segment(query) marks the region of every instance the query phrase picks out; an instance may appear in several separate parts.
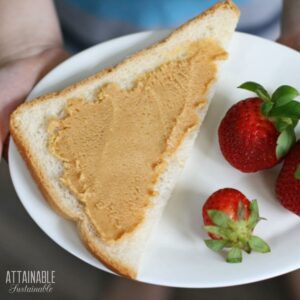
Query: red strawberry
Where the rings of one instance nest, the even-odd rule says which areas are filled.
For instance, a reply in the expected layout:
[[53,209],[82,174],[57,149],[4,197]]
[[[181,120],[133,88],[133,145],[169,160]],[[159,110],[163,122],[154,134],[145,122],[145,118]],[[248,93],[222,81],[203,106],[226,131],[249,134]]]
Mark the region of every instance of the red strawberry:
[[252,234],[254,228],[261,218],[260,218],[256,199],[250,202],[239,190],[229,188],[225,188],[217,191],[210,196],[206,201],[202,209],[202,214],[205,226],[204,228],[212,239],[210,240],[205,240],[206,245],[211,249],[218,252],[224,248],[230,248],[227,255],[227,262],[233,263],[242,261],[242,249],[248,253],[253,251],[265,253],[270,251],[270,247],[260,238]]
[[252,82],[246,82],[239,87],[241,88],[253,91],[260,97],[246,99],[237,103],[230,108],[221,122],[218,131],[220,148],[226,160],[233,166],[243,172],[254,172],[273,167],[285,156],[296,141],[294,129],[300,117],[300,103],[292,99],[298,95],[298,91],[289,86],[280,86],[270,97],[266,90],[259,84]]
[[296,214],[300,216],[300,139],[295,145],[287,156],[284,162],[283,166],[279,175],[277,179],[276,188],[276,193],[278,198],[283,206]]
[[[243,209],[244,217],[246,219],[248,219],[250,214],[250,202],[242,193],[235,189],[230,188],[226,188],[217,191],[210,196],[205,203],[203,207],[203,219],[205,225],[213,225],[213,221],[211,219],[208,214],[208,210],[213,209],[221,211],[227,214],[232,220],[237,221],[239,217],[238,214],[239,209]],[[208,233],[210,237],[217,239],[218,237],[213,234]],[[242,203],[242,207],[239,208],[240,201]]]

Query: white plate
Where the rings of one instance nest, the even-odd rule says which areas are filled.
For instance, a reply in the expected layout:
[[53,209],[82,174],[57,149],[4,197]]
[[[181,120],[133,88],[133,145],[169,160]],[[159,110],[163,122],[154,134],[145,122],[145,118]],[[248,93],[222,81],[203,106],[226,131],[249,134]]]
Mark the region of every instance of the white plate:
[[[217,91],[197,140],[192,154],[177,185],[164,214],[158,230],[149,244],[138,280],[150,283],[179,287],[220,287],[248,283],[276,276],[300,268],[300,252],[297,246],[300,242],[300,219],[286,210],[277,202],[274,192],[274,184],[278,168],[255,174],[242,174],[228,165],[220,153],[217,141],[217,130],[219,122],[227,109],[236,101],[251,96],[248,92],[235,88],[244,81],[254,80],[265,85],[267,89],[271,90],[282,84],[290,84],[300,89],[299,71],[300,67],[300,54],[278,44],[247,34],[235,33],[230,49],[230,59],[224,65]],[[213,192],[221,187],[234,187],[239,189],[251,199],[258,198],[262,215],[268,219],[257,226],[256,233],[268,241],[272,249],[272,253],[244,255],[243,264],[226,264],[224,258],[206,248],[203,241],[206,236],[202,228],[201,208],[204,200]],[[48,92],[60,89],[121,60],[126,56],[166,36],[169,31],[157,31],[130,35],[97,45],[71,58],[57,67],[38,83],[30,95],[30,99]],[[48,205],[38,190],[16,148],[11,139],[10,144],[9,163],[12,180],[21,201],[29,214],[45,233],[63,248],[84,261],[102,270],[108,270],[86,250],[79,238],[73,223],[65,220],[56,214]]]

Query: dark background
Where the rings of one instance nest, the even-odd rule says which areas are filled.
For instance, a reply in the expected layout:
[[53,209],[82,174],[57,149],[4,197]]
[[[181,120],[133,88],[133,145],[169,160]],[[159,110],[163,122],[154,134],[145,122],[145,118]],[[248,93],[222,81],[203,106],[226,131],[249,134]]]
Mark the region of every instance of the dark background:
[[[101,271],[81,261],[58,246],[42,232],[25,211],[15,192],[9,176],[8,165],[1,160],[0,168],[0,300],[18,299],[27,300],[35,299],[92,300],[96,299],[101,300],[129,300],[141,299],[146,300],[150,299],[161,300],[212,300],[216,299],[229,300],[295,300],[300,299],[300,270],[286,275],[256,283],[233,287],[213,289],[193,289],[167,288],[140,283],[118,277]],[[55,270],[55,280],[54,289],[51,294],[28,294],[24,293],[12,295],[8,293],[8,287],[5,283],[6,270]],[[278,37],[280,16],[278,15],[262,28],[257,28],[254,33],[247,26],[247,15],[244,14],[244,21],[239,28],[239,30],[257,34],[267,38],[274,39]],[[70,33],[67,26],[62,22],[62,27],[67,48],[73,52],[79,51],[90,45],[78,45],[78,41]],[[250,17],[250,11],[246,6],[245,10]],[[255,15],[255,10],[251,13]]]

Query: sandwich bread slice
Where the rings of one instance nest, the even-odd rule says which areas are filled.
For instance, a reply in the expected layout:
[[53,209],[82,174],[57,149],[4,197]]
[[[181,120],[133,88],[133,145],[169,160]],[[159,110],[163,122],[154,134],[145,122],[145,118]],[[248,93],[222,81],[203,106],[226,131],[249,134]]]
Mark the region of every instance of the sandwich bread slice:
[[51,206],[65,217],[74,221],[84,244],[95,256],[107,266],[118,273],[131,278],[138,278],[138,272],[144,251],[152,233],[157,229],[162,213],[185,162],[190,153],[199,128],[202,123],[214,91],[222,60],[227,58],[226,49],[234,31],[239,17],[239,9],[229,0],[217,4],[172,32],[167,38],[148,48],[133,55],[114,67],[102,71],[59,92],[46,95],[20,105],[11,115],[10,124],[11,135],[17,147],[42,193]]

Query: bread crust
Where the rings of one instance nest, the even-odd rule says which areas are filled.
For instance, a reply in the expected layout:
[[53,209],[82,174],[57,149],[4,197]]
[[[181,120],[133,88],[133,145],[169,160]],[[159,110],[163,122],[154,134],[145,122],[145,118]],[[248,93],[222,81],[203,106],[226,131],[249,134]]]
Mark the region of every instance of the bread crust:
[[107,256],[97,248],[91,239],[89,239],[89,235],[85,233],[85,230],[82,222],[78,222],[78,227],[80,234],[80,236],[82,240],[91,253],[99,260],[110,269],[116,273],[117,273],[130,279],[135,279],[137,275],[137,271],[119,262],[117,262],[114,258],[114,260]]
[[67,87],[59,91],[50,93],[46,95],[38,97],[27,102],[22,103],[12,114],[11,119],[14,119],[15,115],[18,114],[18,111],[32,106],[37,102],[44,101],[63,96],[65,96],[78,88],[96,81],[100,78],[107,74],[117,70],[117,69],[131,61],[139,57],[144,56],[148,52],[161,45],[165,44],[177,34],[183,31],[193,23],[201,21],[205,17],[212,14],[220,8],[227,9],[231,10],[238,18],[240,14],[239,10],[235,4],[231,0],[227,0],[224,2],[220,2],[216,4],[204,12],[185,23],[173,32],[167,37],[157,43],[134,54],[113,67],[106,68],[99,72]]
[[21,132],[18,129],[17,118],[23,111],[42,101],[49,101],[57,99],[59,97],[64,97],[78,89],[87,86],[108,74],[117,70],[122,66],[129,62],[133,61],[137,58],[142,57],[148,52],[156,48],[169,42],[170,39],[174,39],[178,33],[182,32],[193,23],[201,21],[205,17],[213,13],[220,8],[230,10],[236,15],[237,19],[239,15],[239,9],[233,4],[232,0],[228,0],[224,2],[215,4],[215,5],[206,11],[192,19],[180,27],[163,40],[133,55],[114,67],[112,68],[107,68],[93,75],[58,92],[51,93],[21,104],[12,114],[10,118],[10,131],[13,139],[31,174],[48,203],[61,215],[65,218],[75,221],[77,224],[81,238],[86,246],[92,253],[98,259],[112,270],[119,274],[132,279],[135,279],[137,275],[137,271],[131,268],[125,264],[110,257],[100,250],[93,242],[84,226],[84,221],[77,215],[67,210],[63,209],[59,202],[56,192],[49,184],[39,165],[38,159],[36,159],[31,151],[30,146],[23,137]]
[[12,125],[11,130],[11,134],[13,138],[18,150],[23,158],[33,178],[34,179],[43,195],[52,208],[60,215],[66,219],[71,220],[77,222],[78,227],[81,239],[92,254],[106,266],[113,271],[117,273],[130,279],[135,279],[137,275],[137,271],[117,261],[112,259],[99,250],[93,243],[90,239],[88,233],[86,233],[83,225],[83,221],[78,217],[73,215],[68,211],[63,210],[57,203],[56,197],[56,193],[49,185],[46,179],[41,171],[36,159],[34,159],[29,150],[26,146],[26,142],[22,139],[22,135],[19,134],[14,125]]

